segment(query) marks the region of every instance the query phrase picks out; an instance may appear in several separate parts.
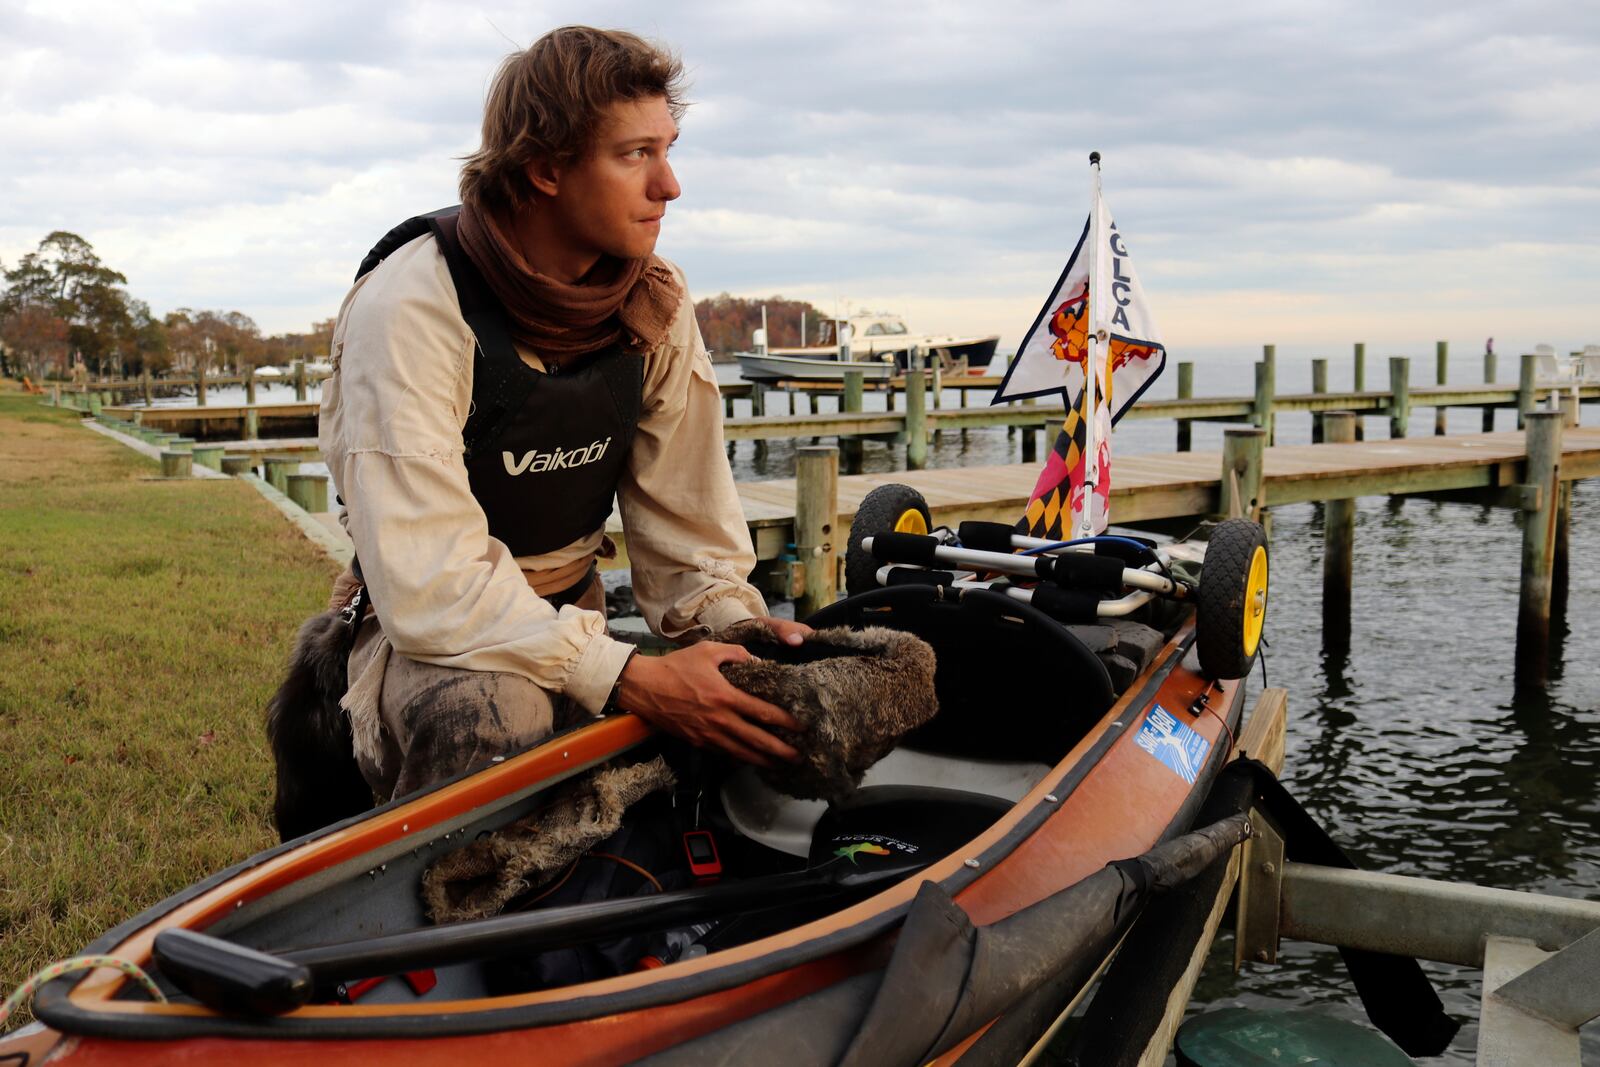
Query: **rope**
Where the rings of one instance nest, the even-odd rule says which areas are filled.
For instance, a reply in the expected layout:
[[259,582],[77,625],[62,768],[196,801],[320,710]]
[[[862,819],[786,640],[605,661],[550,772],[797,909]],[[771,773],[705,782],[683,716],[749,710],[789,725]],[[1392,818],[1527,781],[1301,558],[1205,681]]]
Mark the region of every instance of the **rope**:
[[153,997],[156,1002],[165,1003],[167,999],[147,973],[134,963],[109,955],[89,955],[68,958],[49,965],[25,981],[0,1006],[0,1027],[14,1011],[30,1001],[39,988],[49,982],[72,973],[103,968],[112,968],[133,979]]

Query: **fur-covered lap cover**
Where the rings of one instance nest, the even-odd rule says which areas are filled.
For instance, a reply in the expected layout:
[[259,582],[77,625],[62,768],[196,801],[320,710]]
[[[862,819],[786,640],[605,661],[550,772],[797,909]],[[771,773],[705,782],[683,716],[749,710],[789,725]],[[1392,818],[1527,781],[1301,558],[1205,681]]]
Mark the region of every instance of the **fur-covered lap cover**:
[[[886,628],[820,630],[799,648],[779,644],[767,627],[752,619],[715,634],[713,640],[745,645],[757,659],[720,667],[733,685],[790,711],[802,724],[801,731],[773,731],[803,754],[800,763],[779,765],[760,772],[770,785],[795,797],[841,799],[854,791],[866,770],[895,747],[902,737],[936,713],[933,649],[918,637]],[[531,815],[436,861],[423,876],[422,893],[430,917],[438,924],[498,915],[513,898],[548,883],[567,865],[620,828],[625,809],[652,792],[673,787],[674,776],[661,756],[643,763],[602,768],[560,791],[550,804]]]
[[625,809],[657,789],[671,789],[676,779],[663,758],[658,756],[651,760],[626,766],[603,767],[561,791],[549,805],[523,819],[442,857],[423,874],[422,895],[430,917],[436,924],[496,916],[516,896],[546,884],[567,865],[620,829]]
[[866,770],[893,749],[907,733],[929,720],[938,711],[934,685],[935,659],[932,647],[912,634],[881,627],[853,630],[843,627],[819,630],[800,647],[781,646],[762,623],[749,619],[713,635],[712,640],[747,646],[757,660],[721,665],[722,673],[738,688],[789,711],[802,725],[802,731],[772,730],[801,753],[801,762],[764,768],[759,773],[775,789],[798,798],[840,800],[854,791]]

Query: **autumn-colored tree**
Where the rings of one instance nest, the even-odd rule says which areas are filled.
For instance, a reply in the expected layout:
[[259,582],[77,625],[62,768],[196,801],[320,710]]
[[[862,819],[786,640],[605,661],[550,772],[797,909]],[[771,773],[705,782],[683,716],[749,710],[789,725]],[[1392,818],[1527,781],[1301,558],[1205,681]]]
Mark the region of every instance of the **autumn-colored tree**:
[[799,345],[802,315],[806,323],[806,341],[816,344],[818,326],[823,320],[822,312],[808,302],[784,299],[780,296],[750,299],[734,297],[725,292],[696,302],[695,308],[700,330],[708,351],[719,355],[752,350],[752,333],[761,326],[763,306],[767,310],[768,345],[772,347],[791,347]]
[[[6,287],[0,298],[0,318],[9,319],[30,308],[42,308],[68,325],[67,348],[79,352],[92,372],[100,371],[105,362],[116,359],[118,338],[126,335],[129,324],[127,294],[118,287],[126,284],[126,276],[105,266],[86,239],[69,231],[53,231],[40,242],[37,250],[24,256],[15,268],[4,272]],[[40,321],[36,314],[29,319],[35,328]],[[60,355],[64,372],[65,350]]]
[[23,372],[36,381],[43,381],[47,368],[65,366],[69,325],[47,306],[40,304],[29,304],[7,314],[0,326],[0,336],[20,364]]

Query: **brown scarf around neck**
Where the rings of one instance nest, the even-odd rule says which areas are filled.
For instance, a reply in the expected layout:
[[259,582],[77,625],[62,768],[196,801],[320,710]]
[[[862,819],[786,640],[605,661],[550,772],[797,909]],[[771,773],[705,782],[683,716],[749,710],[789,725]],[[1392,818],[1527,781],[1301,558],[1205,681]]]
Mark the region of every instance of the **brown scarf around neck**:
[[501,220],[492,213],[466,203],[461,209],[457,230],[461,246],[504,307],[513,339],[531,349],[546,365],[561,365],[619,342],[631,351],[645,351],[664,340],[682,301],[682,290],[666,262],[656,255],[626,260],[606,256],[590,271],[585,284],[563,284],[533,269],[511,240]]

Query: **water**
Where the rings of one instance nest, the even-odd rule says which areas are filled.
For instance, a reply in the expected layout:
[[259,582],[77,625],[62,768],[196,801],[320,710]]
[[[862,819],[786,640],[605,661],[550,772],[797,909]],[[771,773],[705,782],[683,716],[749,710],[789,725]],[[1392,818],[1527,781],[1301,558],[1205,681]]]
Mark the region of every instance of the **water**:
[[[1321,507],[1301,504],[1274,510],[1267,666],[1269,681],[1291,693],[1285,782],[1365,869],[1592,899],[1600,896],[1600,527],[1600,481],[1574,488],[1568,614],[1555,624],[1555,677],[1547,693],[1517,692],[1511,680],[1519,576],[1520,516],[1470,505],[1367,498],[1358,503],[1351,650],[1347,656],[1324,653],[1320,627]],[[1308,1007],[1364,1023],[1364,1014],[1334,948],[1284,941],[1279,966],[1249,966],[1237,979],[1231,974],[1232,940],[1220,936],[1191,1007]],[[1430,1063],[1472,1064],[1482,974],[1475,970],[1425,963],[1450,1013],[1467,1022],[1448,1055]],[[931,466],[1020,463],[1019,443],[1000,428],[948,434],[930,448]],[[1239,352],[1196,365],[1197,394],[1245,394],[1253,390],[1252,353]],[[773,441],[763,459],[741,441],[732,460],[740,479],[792,477],[794,446]],[[1175,445],[1171,421],[1126,422],[1115,431],[1115,454],[1170,451]],[[1289,359],[1279,349],[1279,392],[1310,390],[1309,357]],[[863,461],[868,472],[902,469],[903,449],[868,443]],[[1310,416],[1279,414],[1278,440],[1285,445],[1310,441]],[[1480,431],[1481,411],[1455,408],[1448,423],[1452,434]],[[1195,424],[1194,448],[1219,449],[1223,425]],[[1480,355],[1451,367],[1456,381],[1481,381]],[[1600,1063],[1600,1025],[1585,1028],[1585,1058]],[[1368,386],[1386,386],[1387,362],[1368,357]],[[1350,359],[1329,369],[1332,389],[1349,388]],[[1413,381],[1432,380],[1432,351],[1413,362]],[[1432,410],[1413,410],[1412,433],[1432,433]],[[1387,437],[1386,419],[1366,419],[1369,439]],[[1173,396],[1175,372],[1170,369],[1151,395]],[[1502,411],[1497,429],[1514,429],[1514,413]],[[1515,375],[1514,360],[1501,357],[1501,373]],[[1258,670],[1250,684],[1252,702],[1262,683]],[[782,410],[783,399],[773,396],[768,411]]]

